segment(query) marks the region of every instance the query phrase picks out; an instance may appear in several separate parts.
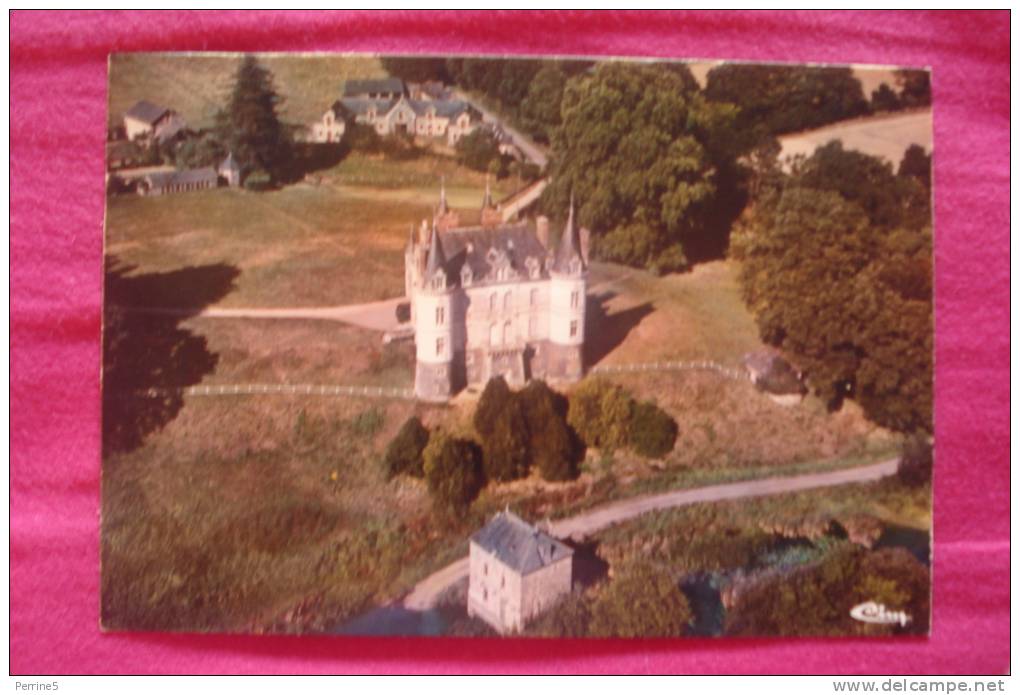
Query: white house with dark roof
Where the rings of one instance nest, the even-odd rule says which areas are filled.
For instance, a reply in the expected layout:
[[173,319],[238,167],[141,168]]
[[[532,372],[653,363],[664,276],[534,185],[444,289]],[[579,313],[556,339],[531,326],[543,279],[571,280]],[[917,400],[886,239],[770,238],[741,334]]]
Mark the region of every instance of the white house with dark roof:
[[171,109],[143,100],[133,105],[124,115],[124,128],[127,139],[132,141],[139,140],[153,140],[160,142],[170,139],[186,127],[186,123],[181,116]]
[[415,394],[423,400],[443,402],[468,385],[483,385],[492,377],[501,376],[517,387],[532,377],[573,382],[583,377],[587,276],[587,263],[571,205],[566,225],[555,249],[550,245],[548,223],[541,217],[533,223],[492,224],[500,219],[487,195],[481,226],[467,227],[449,226],[456,221],[443,196],[431,228],[424,222],[419,230],[412,229],[405,253],[405,289],[410,301],[416,348]]
[[419,90],[414,93],[425,98],[411,98],[405,84],[399,79],[383,80],[356,80],[345,83],[342,96],[323,115],[319,122],[312,125],[311,140],[318,142],[340,142],[348,124],[354,122],[369,125],[380,135],[403,134],[422,137],[444,138],[451,146],[476,127],[478,120],[466,102],[433,96],[447,96],[434,88],[429,96]]
[[572,590],[573,550],[558,540],[528,523],[507,509],[497,514],[470,538],[469,579],[467,610],[469,615],[483,620],[502,633],[519,631],[531,620],[546,610]]

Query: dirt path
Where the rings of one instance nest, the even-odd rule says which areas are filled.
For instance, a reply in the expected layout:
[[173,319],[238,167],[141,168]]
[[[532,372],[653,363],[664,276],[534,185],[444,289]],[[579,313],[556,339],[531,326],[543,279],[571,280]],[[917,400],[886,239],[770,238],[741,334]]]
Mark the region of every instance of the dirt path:
[[[622,500],[564,519],[551,523],[551,534],[557,537],[578,540],[612,525],[626,521],[650,512],[700,503],[765,496],[852,483],[871,482],[896,473],[898,460],[894,458],[873,464],[841,470],[788,477],[769,478],[680,490]],[[432,608],[443,593],[468,574],[468,558],[462,558],[427,577],[416,585],[403,601],[403,607],[412,610],[423,611]]]
[[209,307],[196,312],[185,309],[156,309],[141,307],[123,307],[128,310],[147,313],[195,316],[206,318],[289,319],[306,319],[338,321],[373,330],[390,331],[397,329],[399,325],[396,313],[397,306],[407,301],[404,296],[375,302],[329,307],[232,308]]

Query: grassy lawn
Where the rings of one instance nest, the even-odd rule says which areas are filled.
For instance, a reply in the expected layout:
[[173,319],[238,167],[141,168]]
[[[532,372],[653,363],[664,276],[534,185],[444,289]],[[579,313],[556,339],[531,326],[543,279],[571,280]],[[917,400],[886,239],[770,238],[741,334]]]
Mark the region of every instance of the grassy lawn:
[[[218,303],[223,306],[264,307],[337,305],[390,298],[403,295],[403,251],[410,227],[430,217],[439,197],[439,173],[447,176],[449,204],[461,213],[464,224],[477,221],[484,192],[485,176],[458,166],[452,160],[428,155],[406,165],[354,154],[332,170],[323,172],[321,184],[301,183],[280,190],[258,193],[226,188],[158,197],[112,196],[107,200],[106,253],[124,264],[137,266],[137,272],[163,272],[193,266],[222,263],[239,269],[233,290]],[[415,187],[404,187],[405,169],[414,172]],[[509,193],[511,184],[497,183],[494,196]]]

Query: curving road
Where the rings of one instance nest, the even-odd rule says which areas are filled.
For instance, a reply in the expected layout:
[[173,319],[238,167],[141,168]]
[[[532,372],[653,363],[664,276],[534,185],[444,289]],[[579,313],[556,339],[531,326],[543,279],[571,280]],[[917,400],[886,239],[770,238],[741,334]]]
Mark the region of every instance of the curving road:
[[[894,458],[873,464],[827,472],[785,477],[769,478],[680,490],[620,500],[568,518],[552,522],[550,531],[555,537],[580,539],[614,524],[629,520],[649,512],[702,503],[765,496],[840,485],[875,481],[895,473],[899,459]],[[432,574],[417,584],[401,603],[408,610],[424,611],[433,608],[441,595],[457,582],[467,577],[469,559],[465,557]]]

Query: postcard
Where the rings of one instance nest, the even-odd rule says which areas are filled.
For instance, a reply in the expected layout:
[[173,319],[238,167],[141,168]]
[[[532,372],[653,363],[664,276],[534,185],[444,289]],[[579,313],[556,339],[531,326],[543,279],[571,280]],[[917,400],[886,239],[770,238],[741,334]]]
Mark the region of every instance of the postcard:
[[133,53],[110,56],[104,264],[101,625],[116,631],[559,637],[927,636],[930,622],[933,429],[932,122],[929,72],[917,68],[606,59],[320,54]]

